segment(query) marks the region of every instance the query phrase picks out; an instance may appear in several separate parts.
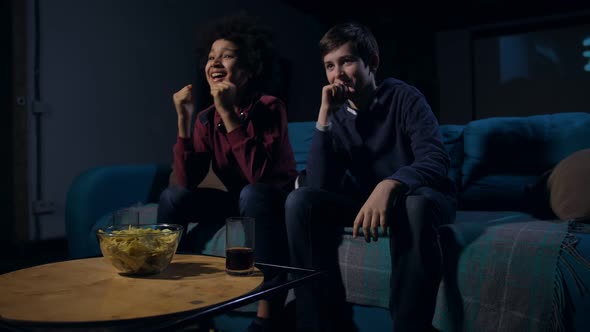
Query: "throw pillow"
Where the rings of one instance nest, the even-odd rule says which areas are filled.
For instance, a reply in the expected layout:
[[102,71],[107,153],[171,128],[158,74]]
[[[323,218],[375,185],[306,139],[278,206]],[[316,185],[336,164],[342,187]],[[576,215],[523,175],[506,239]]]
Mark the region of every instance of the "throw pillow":
[[590,222],[590,149],[584,149],[573,153],[558,163],[550,175],[547,183],[550,196],[550,202],[553,212],[562,220],[576,220]]

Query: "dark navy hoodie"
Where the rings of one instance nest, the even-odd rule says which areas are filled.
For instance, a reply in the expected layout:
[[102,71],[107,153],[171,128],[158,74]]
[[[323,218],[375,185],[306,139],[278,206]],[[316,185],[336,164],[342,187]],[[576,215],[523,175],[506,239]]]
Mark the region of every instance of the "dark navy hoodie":
[[411,194],[418,187],[427,186],[446,194],[455,194],[454,185],[448,176],[450,160],[442,142],[438,122],[424,96],[415,88],[397,79],[389,78],[382,82],[377,88],[373,101],[367,110],[355,111],[346,104],[331,116],[329,129],[323,131],[316,129],[307,163],[306,186],[340,192],[342,180],[345,174],[350,175],[360,196],[366,199],[378,183],[385,179],[395,179],[407,185],[407,194]]

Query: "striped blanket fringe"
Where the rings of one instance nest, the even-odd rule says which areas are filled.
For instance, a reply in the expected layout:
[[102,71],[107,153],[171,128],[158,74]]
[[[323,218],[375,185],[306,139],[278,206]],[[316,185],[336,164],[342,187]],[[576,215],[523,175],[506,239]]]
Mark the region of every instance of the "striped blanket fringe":
[[[554,281],[553,308],[551,320],[552,331],[564,332],[573,330],[573,316],[575,313],[575,308],[573,304],[570,291],[567,286],[564,273],[566,272],[570,275],[574,282],[576,290],[582,296],[588,293],[588,287],[580,276],[581,270],[575,268],[578,266],[590,272],[590,262],[580,255],[576,247],[578,240],[574,233],[568,232],[565,237],[561,246],[561,250],[556,267],[556,277]],[[574,224],[570,223],[569,228],[570,231],[580,230],[580,228]]]

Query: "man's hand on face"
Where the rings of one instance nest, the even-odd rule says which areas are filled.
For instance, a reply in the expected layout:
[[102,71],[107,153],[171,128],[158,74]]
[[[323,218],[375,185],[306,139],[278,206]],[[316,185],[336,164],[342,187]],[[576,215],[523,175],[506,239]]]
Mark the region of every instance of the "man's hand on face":
[[323,87],[322,94],[322,107],[323,107],[331,111],[335,111],[339,109],[344,103],[347,100],[349,91],[353,89],[339,82],[338,83],[330,84]]
[[395,180],[386,179],[380,182],[375,188],[367,200],[361,208],[354,221],[353,226],[353,238],[356,238],[361,228],[366,242],[370,242],[371,238],[376,242],[378,239],[378,228],[381,227],[382,233],[383,235],[387,235],[388,221],[388,216],[391,196],[395,194],[398,190],[402,188],[403,184]]
[[222,115],[226,115],[234,110],[234,105],[236,97],[236,85],[228,81],[223,81],[212,85],[210,92],[213,98],[216,110]]
[[335,82],[335,83],[324,86],[322,90],[322,99],[320,109],[320,113],[318,117],[318,122],[323,125],[327,125],[328,117],[330,114],[339,110],[346,101],[350,93],[354,93],[354,89],[340,82]]

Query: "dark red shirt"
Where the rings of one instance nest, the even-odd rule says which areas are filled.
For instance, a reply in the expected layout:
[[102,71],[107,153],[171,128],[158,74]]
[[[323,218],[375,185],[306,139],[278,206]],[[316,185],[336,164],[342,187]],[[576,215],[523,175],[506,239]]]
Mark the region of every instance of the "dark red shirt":
[[262,95],[252,103],[236,111],[243,124],[228,134],[224,128],[222,120],[213,105],[202,111],[196,117],[192,140],[178,137],[174,149],[174,168],[178,184],[190,190],[194,190],[207,174],[210,162],[215,173],[230,192],[238,192],[248,184],[260,182],[270,184],[285,190],[291,190],[296,176],[296,165],[288,133],[288,124],[285,104],[277,97]]

